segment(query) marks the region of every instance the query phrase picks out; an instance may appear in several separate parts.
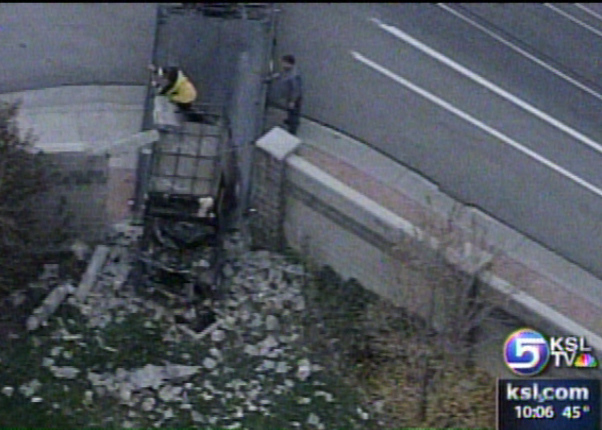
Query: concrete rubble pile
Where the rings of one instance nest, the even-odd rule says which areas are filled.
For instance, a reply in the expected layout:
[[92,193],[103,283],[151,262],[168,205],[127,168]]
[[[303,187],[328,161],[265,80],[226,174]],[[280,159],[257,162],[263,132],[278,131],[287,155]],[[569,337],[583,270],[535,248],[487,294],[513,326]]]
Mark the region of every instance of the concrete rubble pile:
[[[128,275],[132,265],[133,247],[141,230],[125,225],[117,226],[109,242],[93,254],[85,278],[77,289],[69,284],[61,284],[50,294],[28,322],[28,329],[35,330],[65,301],[79,309],[84,318],[88,333],[93,330],[96,343],[108,351],[117,352],[121,345],[111,345],[111,339],[104,339],[102,330],[112,323],[120,324],[132,314],[143,315],[147,320],[144,327],[163,328],[163,339],[168,349],[184,341],[196,343],[199,351],[204,352],[198,362],[191,362],[191,354],[184,354],[188,365],[164,361],[163,367],[145,362],[132,369],[117,368],[114,372],[99,372],[68,366],[55,366],[56,358],[67,352],[54,349],[42,364],[58,379],[86,378],[92,387],[81,401],[90,404],[99,396],[111,396],[131,409],[131,419],[118,424],[126,428],[136,426],[139,413],[148,413],[157,420],[156,425],[168,424],[178,412],[188,414],[194,423],[238,429],[244,416],[251,413],[269,417],[279,413],[277,403],[280,396],[294,393],[297,386],[303,384],[315,386],[314,397],[300,397],[297,403],[308,407],[304,422],[291,422],[291,428],[326,428],[311,406],[319,399],[328,403],[335,402],[335,396],[325,390],[319,378],[323,368],[309,359],[309,352],[302,345],[302,321],[306,305],[301,289],[306,275],[302,266],[288,262],[283,256],[264,251],[248,251],[248,246],[239,234],[230,235],[225,244],[226,262],[222,268],[223,278],[221,299],[213,303],[217,321],[199,333],[176,322],[175,309],[139,296],[129,284]],[[64,341],[81,340],[81,335],[71,334],[63,327],[54,334]],[[21,388],[32,395],[37,386]],[[207,403],[201,407],[199,401]]]

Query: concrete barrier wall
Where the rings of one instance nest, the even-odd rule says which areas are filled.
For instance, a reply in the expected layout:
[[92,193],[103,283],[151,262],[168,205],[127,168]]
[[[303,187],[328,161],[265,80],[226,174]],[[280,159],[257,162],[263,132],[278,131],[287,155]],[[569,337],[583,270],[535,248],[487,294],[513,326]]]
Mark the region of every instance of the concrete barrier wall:
[[288,246],[307,255],[314,261],[331,267],[343,278],[353,278],[370,290],[425,317],[429,306],[430,290],[426,289],[427,282],[419,272],[408,268],[393,252],[393,247],[405,238],[420,234],[409,223],[326,173],[295,154],[301,144],[300,140],[280,129],[276,128],[258,141],[255,152],[252,204],[258,211],[253,223],[253,241],[256,246],[278,250]]
[[76,152],[47,153],[48,160],[54,165],[55,173],[51,179],[48,191],[36,198],[34,208],[36,216],[49,232],[64,228],[71,235],[82,240],[94,242],[101,239],[106,227],[106,206],[109,178],[108,157]]
[[[432,303],[432,267],[407,263],[417,256],[428,265],[434,249],[442,249],[438,236],[423,230],[347,185],[302,157],[301,140],[276,127],[260,139],[255,146],[252,205],[258,210],[251,223],[254,246],[280,251],[288,246],[307,256],[317,264],[330,266],[343,278],[353,278],[366,288],[418,315],[425,317],[433,311],[435,328],[447,320],[448,312],[453,312],[443,294],[438,294]],[[559,312],[544,304],[487,270],[480,273],[479,278],[502,309],[518,318],[513,324],[531,326],[553,334],[562,333],[566,335],[583,333],[596,351],[602,351],[602,345],[597,334],[587,330]],[[492,259],[488,253],[474,248],[467,237],[460,235],[460,240],[452,246],[444,245],[445,253],[438,255],[468,274],[477,272],[481,264]],[[511,328],[504,318],[498,322],[492,321],[482,333],[493,349],[482,352],[487,366],[489,356],[493,361],[494,371],[509,377],[499,350]],[[402,251],[396,250],[394,246],[402,244]]]

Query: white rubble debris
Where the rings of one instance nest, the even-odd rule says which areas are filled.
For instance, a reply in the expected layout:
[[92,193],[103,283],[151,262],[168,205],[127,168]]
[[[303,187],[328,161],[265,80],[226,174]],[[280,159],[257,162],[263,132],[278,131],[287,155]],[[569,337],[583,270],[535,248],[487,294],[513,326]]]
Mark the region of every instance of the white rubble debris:
[[287,373],[290,369],[290,367],[286,362],[282,361],[279,361],[277,365],[275,371],[276,373],[281,374]]
[[222,359],[222,353],[216,348],[210,348],[209,350],[209,354],[216,358],[219,361],[223,360]]
[[[78,350],[59,346],[53,347],[41,363],[58,379],[87,378],[91,386],[82,399],[83,405],[90,406],[100,397],[109,395],[128,407],[128,419],[120,424],[126,427],[137,427],[133,419],[139,416],[151,416],[155,427],[165,427],[166,421],[185,413],[198,425],[219,424],[224,428],[242,428],[246,411],[267,416],[277,413],[278,395],[292,395],[300,405],[312,405],[312,395],[297,397],[295,392],[314,373],[324,369],[297,349],[303,332],[295,318],[304,312],[307,305],[301,291],[305,268],[287,262],[281,257],[266,251],[239,252],[236,260],[229,259],[221,268],[230,290],[216,310],[217,321],[197,333],[187,321],[196,317],[195,307],[178,309],[136,296],[126,281],[131,265],[126,244],[140,236],[140,230],[133,231],[125,224],[115,228],[120,236],[114,240],[115,244],[97,247],[78,289],[57,287],[48,297],[60,297],[53,312],[68,295],[77,292],[67,302],[79,309],[89,328],[94,329],[91,346],[118,353],[122,346],[101,331],[109,324],[119,324],[132,314],[142,314],[146,319],[142,325],[147,333],[155,333],[171,344],[166,346],[173,351],[172,359],[179,357],[190,365],[166,362],[162,365],[140,363],[141,367],[129,368],[107,366],[105,371],[55,365],[62,359],[71,359]],[[217,403],[227,415],[205,415],[196,410],[199,401]],[[237,378],[237,365],[229,361],[231,350],[255,373],[245,375],[245,380]],[[193,339],[204,355],[179,351],[176,344]],[[31,399],[42,385],[35,380],[19,387],[19,391]],[[314,412],[303,423],[294,423],[299,429],[309,426],[321,429],[325,426]],[[62,326],[56,333],[56,340],[79,341],[84,336],[70,333]],[[312,394],[333,403],[335,396],[324,391],[316,391]],[[13,387],[4,387],[1,392],[6,396],[12,395]],[[39,311],[30,326],[40,326]],[[215,378],[218,374],[228,380],[217,385]],[[167,407],[166,403],[178,402]]]
[[76,298],[81,302],[83,302],[93,286],[104,263],[108,256],[110,249],[108,246],[102,245],[96,246],[96,248],[89,264],[80,282],[77,290],[75,294]]
[[81,370],[71,366],[59,367],[51,365],[49,369],[53,374],[56,378],[75,379]]
[[273,315],[268,315],[265,322],[266,328],[269,331],[277,331],[280,329],[280,325],[278,319]]
[[170,419],[174,417],[174,414],[172,409],[170,408],[166,410],[165,410],[163,414],[164,418],[166,419]]
[[8,397],[11,397],[14,391],[14,388],[10,386],[5,386],[4,388],[3,386],[1,393]]
[[383,400],[378,400],[374,402],[373,405],[375,412],[380,414],[381,413],[384,411],[385,403]]
[[308,424],[312,426],[317,426],[320,424],[320,420],[318,416],[314,413],[313,412],[308,416],[307,423]]
[[48,319],[56,310],[69,294],[74,291],[74,287],[67,283],[54,289],[45,299],[40,307],[36,308],[31,316],[27,319],[26,326],[28,331],[32,331],[36,330],[48,320]]
[[299,380],[304,381],[311,375],[311,365],[308,359],[303,359],[298,362],[298,365],[297,376]]
[[269,334],[266,338],[257,345],[260,349],[259,350],[259,355],[260,355],[264,356],[269,354],[273,348],[279,345],[279,344],[275,337]]
[[247,344],[244,347],[244,353],[248,355],[255,356],[259,355],[259,351],[257,347],[253,345]]
[[222,330],[216,330],[211,333],[211,340],[217,343],[222,342],[225,338],[226,335],[224,331]]
[[19,387],[19,391],[26,397],[30,397],[34,395],[39,389],[41,387],[41,383],[36,379],[34,379],[28,383],[24,384]]
[[201,423],[205,421],[204,416],[198,412],[194,410],[191,410],[191,419],[196,423]]
[[87,406],[91,406],[93,402],[93,398],[94,394],[92,391],[88,390],[86,390],[84,394],[84,398],[82,401],[83,404]]
[[369,419],[369,414],[361,409],[360,407],[357,407],[357,411],[360,416],[363,420],[365,420]]
[[334,399],[333,395],[330,393],[323,391],[320,390],[313,393],[317,397],[324,397],[327,402],[332,402]]
[[203,361],[203,366],[208,369],[210,370],[214,369],[217,365],[217,361],[212,358],[208,357],[206,357]]
[[85,261],[88,257],[90,253],[90,247],[84,242],[78,239],[74,241],[70,248],[74,255],[78,261]]
[[165,402],[171,402],[176,401],[181,399],[180,396],[183,390],[183,387],[176,386],[166,385],[159,391],[158,395],[161,400]]

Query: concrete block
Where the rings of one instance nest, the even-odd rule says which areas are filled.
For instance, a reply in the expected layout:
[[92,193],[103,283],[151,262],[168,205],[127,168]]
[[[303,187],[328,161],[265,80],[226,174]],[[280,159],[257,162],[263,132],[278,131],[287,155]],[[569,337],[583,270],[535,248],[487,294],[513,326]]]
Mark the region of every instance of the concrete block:
[[155,126],[165,126],[178,127],[180,126],[180,122],[176,114],[174,105],[169,102],[166,97],[162,96],[156,96],[154,99],[153,118]]
[[287,158],[287,156],[295,151],[301,144],[301,140],[297,137],[290,134],[280,127],[275,127],[257,141],[256,146],[273,156],[277,160],[282,161]]
[[110,248],[104,245],[98,245],[96,248],[89,264],[80,282],[77,290],[75,296],[80,302],[84,301],[96,281],[96,279],[106,260],[109,254]]
[[27,319],[26,326],[29,331],[35,330],[45,323],[51,315],[55,313],[58,308],[72,290],[74,288],[69,284],[64,284],[55,288],[45,299],[40,307],[35,309],[32,315]]
[[416,228],[407,221],[360,193],[298,156],[292,156],[287,161],[288,166],[287,179],[293,184],[299,187],[343,214],[353,219],[360,224],[379,235],[389,243],[398,243],[407,235],[414,236],[417,232]]

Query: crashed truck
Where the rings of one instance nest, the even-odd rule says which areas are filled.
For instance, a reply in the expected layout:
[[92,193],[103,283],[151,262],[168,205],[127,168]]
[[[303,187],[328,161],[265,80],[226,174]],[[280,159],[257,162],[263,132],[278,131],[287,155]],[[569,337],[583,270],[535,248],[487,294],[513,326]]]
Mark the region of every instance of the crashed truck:
[[143,129],[158,131],[158,140],[140,150],[137,174],[137,187],[134,212],[144,231],[139,242],[137,283],[144,286],[167,288],[191,301],[199,291],[204,295],[219,293],[224,235],[237,226],[240,216],[246,209],[251,177],[251,145],[263,131],[267,88],[264,79],[271,71],[277,10],[270,4],[218,4],[159,5],[153,64],[181,67],[199,91],[199,96],[192,108],[192,114],[182,115],[149,85]]

